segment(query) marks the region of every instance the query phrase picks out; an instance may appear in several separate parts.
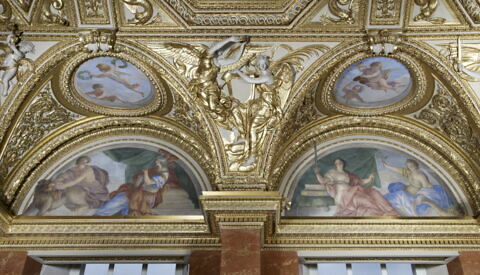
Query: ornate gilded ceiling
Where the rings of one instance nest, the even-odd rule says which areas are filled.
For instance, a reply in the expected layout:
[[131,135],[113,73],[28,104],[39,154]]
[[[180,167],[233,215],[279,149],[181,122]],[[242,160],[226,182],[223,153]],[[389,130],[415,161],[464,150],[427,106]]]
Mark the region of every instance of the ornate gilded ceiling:
[[67,245],[76,248],[198,248],[219,247],[219,229],[225,226],[250,226],[263,228],[265,248],[319,249],[358,248],[478,248],[480,197],[480,130],[479,1],[448,0],[404,1],[370,0],[228,0],[82,0],[0,0],[0,92],[0,182],[1,194],[0,223],[2,248],[49,249]]

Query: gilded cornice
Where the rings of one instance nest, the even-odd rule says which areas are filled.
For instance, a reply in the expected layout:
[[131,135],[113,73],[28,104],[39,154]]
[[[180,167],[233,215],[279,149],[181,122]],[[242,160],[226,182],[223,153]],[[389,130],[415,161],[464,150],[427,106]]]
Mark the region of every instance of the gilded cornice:
[[[0,250],[123,249],[217,249],[221,246],[220,228],[258,228],[262,230],[264,249],[309,250],[358,249],[380,250],[389,249],[455,250],[462,249],[479,250],[480,169],[472,140],[479,140],[480,100],[468,82],[457,73],[455,65],[427,42],[444,40],[453,41],[458,37],[476,41],[480,30],[474,7],[461,0],[448,3],[459,23],[432,24],[425,13],[413,23],[415,0],[407,1],[405,5],[394,5],[378,16],[366,18],[373,10],[372,1],[360,0],[351,5],[341,5],[336,0],[284,0],[288,5],[282,9],[271,0],[272,8],[239,15],[241,1],[233,0],[234,6],[215,8],[215,1],[206,0],[130,1],[102,1],[102,9],[109,8],[108,14],[87,18],[83,1],[59,1],[65,4],[56,7],[62,16],[51,15],[51,0],[37,1],[28,13],[12,1],[0,0],[0,4],[8,7],[0,15],[1,40],[6,41],[7,23],[17,23],[23,33],[22,40],[37,42],[58,42],[33,61],[37,71],[15,85],[0,108],[0,154],[3,162],[6,152],[21,152],[1,184],[6,205],[0,207]],[[463,194],[461,203],[474,218],[300,218],[281,217],[293,181],[285,182],[288,172],[297,160],[312,149],[312,141],[334,143],[338,139],[353,139],[360,136],[366,142],[382,140],[386,144],[421,153],[426,160],[443,168],[442,172],[458,185],[454,192]],[[266,137],[266,148],[258,162],[259,168],[253,172],[229,172],[225,151],[217,126],[208,113],[196,104],[189,90],[189,83],[161,53],[155,52],[151,44],[168,41],[203,44],[216,42],[232,35],[248,35],[252,44],[285,44],[297,46],[306,42],[325,45],[331,47],[296,77],[284,115],[284,122]],[[94,143],[108,144],[108,139],[120,138],[125,142],[142,142],[154,139],[182,150],[196,162],[205,175],[204,190],[223,190],[216,192],[205,192],[200,199],[204,216],[80,218],[76,217],[15,217],[27,202],[37,181],[69,153],[84,148],[94,148]],[[386,56],[400,59],[413,70],[422,97],[413,99],[400,108],[380,110],[376,114],[317,108],[324,102],[319,94],[328,92],[340,71],[352,55],[373,56],[368,40],[372,25],[384,23],[398,31],[400,38],[395,53]],[[88,110],[69,97],[71,82],[63,69],[68,67],[70,73],[85,59],[78,59],[69,67],[63,66],[78,56],[85,58],[102,55],[121,57],[150,73],[150,80],[157,80],[168,89],[163,108],[143,110],[130,116],[93,109]],[[47,129],[40,138],[30,142],[22,149],[12,145],[25,121],[28,112],[51,80],[52,98],[63,109],[86,116],[69,119]],[[435,105],[434,81],[442,86],[456,112],[469,127],[442,129],[419,115],[422,111],[432,111]],[[78,34],[93,31],[94,27],[117,34],[109,53],[87,54]],[[144,13],[129,8],[138,18],[125,19],[125,6],[147,7]],[[328,22],[313,22],[313,17],[324,14]],[[442,119],[449,118],[446,112],[437,112]],[[50,262],[69,261],[61,258],[51,258]],[[262,8],[260,1],[248,1]],[[378,17],[392,13],[393,18]],[[172,21],[158,20],[162,16]],[[400,9],[405,16],[397,16]],[[383,1],[374,1],[378,7]],[[438,12],[429,17],[439,17]]]

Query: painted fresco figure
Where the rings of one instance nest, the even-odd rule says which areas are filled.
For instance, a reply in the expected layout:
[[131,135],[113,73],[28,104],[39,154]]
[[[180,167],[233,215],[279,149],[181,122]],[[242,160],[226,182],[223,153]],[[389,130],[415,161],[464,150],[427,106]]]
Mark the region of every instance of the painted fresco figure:
[[359,94],[362,92],[363,88],[361,85],[354,85],[352,88],[352,84],[355,83],[352,81],[343,88],[344,95],[342,96],[345,100],[345,104],[349,104],[350,101],[355,100],[362,103],[366,103],[365,102],[361,96]]
[[77,214],[83,214],[90,209],[100,208],[108,199],[108,190],[106,186],[109,182],[109,176],[107,171],[96,166],[88,165],[90,158],[86,156],[77,158],[75,166],[59,174],[53,179],[43,179],[38,182],[35,188],[33,200],[23,214],[28,216],[35,215],[42,216],[64,205],[67,208]]
[[361,74],[352,80],[357,81],[364,85],[365,85],[374,90],[381,90],[386,93],[390,90],[396,91],[400,88],[408,85],[399,79],[391,81],[388,81],[392,70],[390,69],[383,69],[383,64],[380,62],[372,62],[368,67],[362,64],[357,65],[357,70],[361,72]]
[[125,104],[128,104],[129,102],[123,100],[118,97],[113,95],[109,96],[106,93],[104,89],[103,91],[103,85],[99,83],[96,83],[92,85],[92,91],[85,92],[85,94],[94,98],[107,101],[112,102],[118,101]]
[[101,78],[108,78],[112,80],[121,84],[130,90],[141,95],[143,98],[144,92],[139,89],[140,84],[136,83],[131,83],[129,79],[128,80],[129,73],[120,71],[120,67],[114,62],[113,67],[107,64],[101,63],[96,65],[97,69],[102,73],[95,74],[88,72],[88,77]]
[[[77,196],[81,199],[82,193],[85,198],[84,202],[79,201],[80,204],[76,207],[76,212],[83,212],[89,209],[95,209],[101,207],[108,199],[108,190],[106,186],[109,181],[108,172],[101,168],[87,164],[92,160],[87,156],[81,156],[76,161],[76,165],[73,167],[58,175],[53,181],[56,190],[73,190],[77,192]],[[67,208],[71,208],[67,204]]]
[[446,216],[452,216],[456,210],[451,207],[455,206],[441,185],[435,185],[430,182],[427,175],[420,169],[418,162],[412,159],[407,159],[405,164],[406,168],[392,166],[382,160],[385,167],[403,176],[408,180],[407,184],[398,182],[390,183],[388,187],[389,193],[384,196],[397,210],[403,212],[409,216],[429,216],[433,215]]
[[318,167],[314,170],[318,183],[325,185],[329,195],[334,198],[336,207],[335,216],[399,216],[398,212],[394,209],[378,190],[372,187],[367,187],[363,185],[370,184],[374,179],[374,174],[370,174],[366,179],[362,179],[355,175],[344,170],[345,162],[339,158],[334,161],[335,167],[331,169],[322,176]]
[[121,185],[118,189],[110,194],[111,200],[106,203],[102,208],[96,211],[95,215],[104,216],[111,216],[117,214],[135,216],[148,215],[152,214],[152,209],[159,205],[163,199],[163,194],[166,190],[165,186],[168,182],[170,177],[167,161],[163,157],[159,157],[155,162],[155,166],[151,168],[139,171],[133,176],[133,184],[129,183]]

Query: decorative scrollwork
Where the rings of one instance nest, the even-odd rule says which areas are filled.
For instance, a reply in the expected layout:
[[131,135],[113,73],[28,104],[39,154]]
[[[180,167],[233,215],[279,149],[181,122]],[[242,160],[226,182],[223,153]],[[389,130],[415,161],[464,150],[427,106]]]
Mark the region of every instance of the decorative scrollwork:
[[480,46],[476,43],[462,43],[462,42],[459,36],[456,43],[441,44],[437,45],[443,48],[440,50],[440,54],[444,55],[451,63],[453,67],[459,74],[462,78],[468,81],[475,82],[480,82],[480,60],[479,56],[480,50]]
[[171,5],[173,9],[188,22],[193,24],[207,26],[216,25],[220,26],[225,25],[235,25],[239,26],[252,25],[285,25],[290,24],[293,19],[309,4],[313,1],[311,0],[300,0],[296,1],[291,5],[288,8],[283,14],[225,14],[196,14],[190,10],[188,6],[184,4],[181,0],[166,0],[167,3]]
[[392,16],[395,8],[395,0],[376,0],[376,17],[381,18],[387,18]]
[[0,22],[4,23],[9,22],[10,22],[12,16],[12,12],[11,7],[7,2],[6,0],[0,0],[0,4],[2,12],[0,14]]
[[77,115],[66,110],[53,98],[51,88],[49,83],[37,96],[30,105],[19,122],[7,144],[6,150],[1,159],[0,168],[0,178],[6,176],[9,172],[17,163],[24,154],[42,138],[55,129],[76,119]]
[[478,24],[479,22],[480,24],[480,3],[479,5],[478,1],[472,0],[460,0],[461,3],[468,14],[473,21],[474,22]]
[[321,18],[321,23],[341,23],[354,24],[355,22],[353,8],[354,0],[329,0],[328,5],[329,10],[336,18],[331,17],[325,14]]
[[176,93],[174,93],[174,108],[168,116],[187,127],[193,132],[198,135],[204,140],[207,140],[207,134],[205,131],[205,127],[203,127],[198,119],[195,114],[195,113],[185,101],[183,98]]
[[317,109],[315,105],[315,94],[317,90],[318,82],[305,96],[302,104],[297,107],[295,112],[291,112],[294,114],[289,120],[289,123],[285,123],[284,128],[280,131],[283,133],[281,141],[278,143],[284,143],[291,137],[300,129],[306,125],[310,123],[323,117],[323,116]]
[[63,16],[62,11],[64,7],[64,3],[63,0],[47,0],[49,1],[45,1],[42,7],[42,12],[40,17],[42,21],[43,22],[52,25],[62,25],[67,26],[69,25],[69,21]]
[[441,24],[445,23],[446,19],[444,18],[436,17],[432,17],[438,6],[438,0],[415,0],[415,4],[421,7],[420,13],[414,17],[413,21],[423,21],[421,20],[427,21],[433,24]]
[[91,30],[93,31],[81,32],[79,34],[79,39],[83,46],[83,50],[88,52],[95,53],[100,51],[105,52],[113,51],[116,39],[115,31],[109,30]]
[[397,48],[397,44],[401,43],[401,39],[398,33],[395,33],[388,30],[381,30],[374,34],[369,34],[368,39],[370,46],[370,50],[375,54],[390,54],[394,53]]
[[418,113],[415,118],[419,119],[444,133],[469,154],[480,155],[480,140],[473,129],[470,127],[468,119],[464,113],[459,109],[457,101],[448,93],[444,87],[437,86],[437,93],[433,97],[429,105]]
[[151,3],[149,1],[145,0],[122,0],[122,1],[126,6],[134,15],[134,17],[130,19],[128,19],[128,23],[139,25],[145,24],[152,18],[153,14],[153,7]]

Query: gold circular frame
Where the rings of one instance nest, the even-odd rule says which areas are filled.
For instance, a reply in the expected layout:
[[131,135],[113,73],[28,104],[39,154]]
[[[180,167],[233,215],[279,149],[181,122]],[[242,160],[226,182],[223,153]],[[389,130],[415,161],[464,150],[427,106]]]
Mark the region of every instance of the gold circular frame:
[[[168,88],[162,81],[160,76],[153,72],[155,71],[146,65],[148,61],[146,57],[137,53],[133,54],[131,50],[126,49],[121,52],[84,53],[79,53],[66,63],[59,76],[60,97],[65,98],[68,103],[73,106],[91,113],[114,116],[141,116],[156,112],[166,107],[168,100]],[[136,108],[109,107],[96,104],[82,97],[76,89],[74,83],[74,75],[79,66],[88,61],[98,57],[114,57],[130,63],[134,66],[147,77],[151,84],[153,89],[153,98],[144,106]],[[135,55],[137,58],[130,57]]]
[[[427,79],[420,65],[406,54],[400,52],[393,55],[381,55],[369,54],[365,52],[361,52],[349,58],[334,70],[327,78],[324,85],[319,85],[317,92],[317,97],[320,92],[320,101],[316,100],[320,110],[327,113],[340,113],[352,115],[380,115],[398,112],[404,113],[417,108],[425,103],[431,95],[427,88]],[[374,57],[383,57],[393,59],[403,64],[409,70],[413,84],[406,96],[398,101],[381,107],[354,107],[343,104],[337,101],[334,94],[336,84],[340,76],[347,68],[360,61]]]

